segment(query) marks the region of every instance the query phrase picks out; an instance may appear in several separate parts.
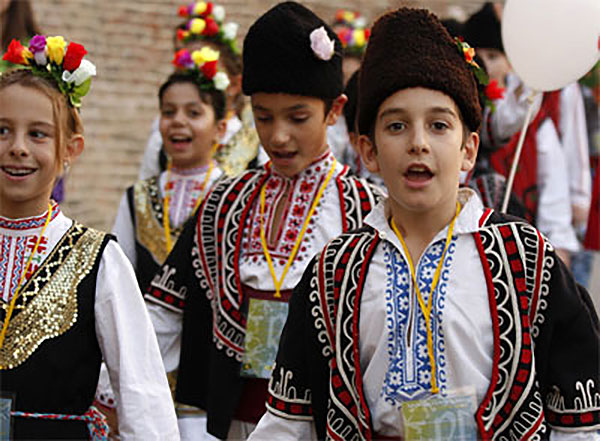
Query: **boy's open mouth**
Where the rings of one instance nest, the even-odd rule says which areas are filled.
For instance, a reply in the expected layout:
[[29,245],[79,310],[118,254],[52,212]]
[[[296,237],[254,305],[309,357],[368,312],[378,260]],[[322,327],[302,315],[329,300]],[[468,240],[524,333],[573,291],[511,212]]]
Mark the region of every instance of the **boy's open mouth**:
[[27,176],[35,172],[36,168],[24,167],[23,167],[1,166],[0,169],[4,172],[10,176],[15,177],[22,177]]
[[408,180],[412,181],[423,182],[428,180],[433,177],[433,173],[429,169],[429,168],[423,165],[413,165],[408,168],[404,175]]
[[287,152],[277,151],[273,151],[272,154],[275,158],[282,159],[290,159],[294,157],[297,153],[295,152]]

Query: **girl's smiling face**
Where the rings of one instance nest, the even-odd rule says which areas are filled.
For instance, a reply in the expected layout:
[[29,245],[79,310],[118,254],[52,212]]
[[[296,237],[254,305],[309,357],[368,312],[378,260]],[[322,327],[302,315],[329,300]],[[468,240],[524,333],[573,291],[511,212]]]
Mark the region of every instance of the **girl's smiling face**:
[[60,163],[57,158],[56,127],[54,122],[52,101],[45,93],[32,87],[26,87],[19,84],[13,84],[0,89],[0,215],[13,218],[33,216],[42,213],[46,210],[52,189],[60,170]]
[[206,165],[210,163],[213,145],[219,140],[224,133],[226,126],[225,120],[216,120],[213,107],[202,100],[196,86],[190,82],[179,82],[171,85],[164,91],[161,102],[161,113],[159,127],[165,149],[175,167],[180,168],[194,168]]

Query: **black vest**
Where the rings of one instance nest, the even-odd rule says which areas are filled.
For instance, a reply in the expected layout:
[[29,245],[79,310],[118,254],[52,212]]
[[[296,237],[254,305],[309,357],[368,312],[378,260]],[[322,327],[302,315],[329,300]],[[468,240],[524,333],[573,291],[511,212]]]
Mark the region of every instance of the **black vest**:
[[[41,338],[37,335],[39,346],[31,346],[32,353],[12,368],[0,370],[1,380],[0,389],[3,393],[14,394],[13,410],[36,413],[53,413],[73,415],[83,415],[94,400],[102,356],[96,337],[94,308],[97,276],[102,253],[109,239],[107,235],[75,224],[61,240],[40,268],[23,288],[24,295],[38,281],[39,292],[25,300],[27,307],[12,316],[11,325],[15,323],[20,314],[31,313],[35,307],[33,303],[44,289],[55,283],[63,292],[74,291],[68,296],[71,300],[71,313],[62,314],[63,319],[68,322],[66,331],[54,337],[45,331],[46,336]],[[44,420],[16,416],[13,420],[13,436],[15,440],[44,439],[90,439],[86,423],[77,421]],[[80,268],[85,268],[79,281],[66,283],[59,271],[73,273],[73,262]],[[36,334],[35,328],[47,326],[44,322],[35,321],[33,326],[24,330],[32,335]],[[73,240],[74,246],[70,247],[68,238]],[[48,301],[54,301],[53,296],[48,296]],[[72,253],[77,253],[76,259]]]

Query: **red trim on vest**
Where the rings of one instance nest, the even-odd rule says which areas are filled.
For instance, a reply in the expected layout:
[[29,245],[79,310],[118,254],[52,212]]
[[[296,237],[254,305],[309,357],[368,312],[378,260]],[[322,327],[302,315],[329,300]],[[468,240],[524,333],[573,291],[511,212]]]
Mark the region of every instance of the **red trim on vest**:
[[499,372],[498,368],[500,355],[499,326],[497,309],[491,272],[488,261],[486,257],[481,238],[480,233],[474,233],[473,237],[479,253],[486,281],[492,323],[494,343],[492,375],[490,380],[490,384],[485,396],[480,405],[476,413],[475,418],[483,441],[490,440],[493,434],[492,430],[488,431],[485,430],[482,415],[489,402],[498,382],[499,376]]
[[[353,339],[353,350],[354,356],[356,384],[361,406],[366,417],[367,421],[371,421],[370,411],[364,395],[364,391],[360,361],[359,334],[359,314],[362,295],[364,287],[365,279],[367,268],[371,262],[371,257],[379,241],[378,236],[375,236],[366,253],[360,269],[360,275],[356,290],[356,297],[353,312],[353,334],[357,337]],[[373,436],[370,423],[365,426],[366,431],[365,435],[367,440],[372,440]]]
[[600,168],[596,168],[595,175],[592,188],[593,188],[590,209],[586,234],[584,241],[584,248],[592,250],[600,250]]
[[[540,110],[533,120],[528,126],[518,167],[514,180],[512,191],[522,202],[526,210],[526,219],[531,223],[535,223],[538,203],[537,174],[537,134],[539,126],[547,118],[551,118],[558,132],[559,123],[560,91],[545,92]],[[490,155],[490,164],[501,175],[508,177],[521,131],[514,134],[506,145]]]

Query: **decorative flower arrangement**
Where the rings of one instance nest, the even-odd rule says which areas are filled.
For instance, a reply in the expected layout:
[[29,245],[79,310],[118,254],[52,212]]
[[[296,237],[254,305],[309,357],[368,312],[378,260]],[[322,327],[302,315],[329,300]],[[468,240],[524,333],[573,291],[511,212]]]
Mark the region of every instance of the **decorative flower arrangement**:
[[334,53],[335,47],[335,42],[329,38],[327,32],[323,26],[311,31],[309,38],[311,43],[311,48],[316,57],[322,60],[327,61],[331,59]]
[[178,71],[187,72],[196,77],[201,89],[204,90],[215,90],[224,91],[228,86],[230,82],[226,73],[218,70],[219,52],[212,49],[207,46],[200,50],[196,50],[190,53],[187,49],[182,49],[176,52],[172,62]]
[[62,36],[47,37],[42,35],[35,35],[30,41],[28,48],[23,46],[18,40],[13,39],[3,57],[4,60],[31,70],[35,75],[54,80],[63,94],[69,99],[70,104],[76,107],[81,107],[81,98],[87,94],[91,85],[91,77],[96,75],[96,66],[83,57],[87,54],[84,46],[73,42],[67,43]]
[[208,38],[213,38],[229,46],[235,54],[239,54],[236,38],[239,26],[238,24],[233,22],[223,23],[225,16],[225,10],[223,6],[215,5],[211,2],[205,2],[202,1],[191,3],[187,6],[179,6],[178,15],[188,20],[184,29],[178,29],[177,34],[177,39],[185,43],[196,40],[202,40]]
[[456,37],[454,39],[460,53],[470,67],[479,85],[479,90],[481,98],[485,105],[493,111],[495,110],[495,100],[500,99],[504,96],[504,89],[498,86],[497,80],[490,81],[486,72],[475,60],[475,50],[466,42]]
[[362,56],[366,48],[370,35],[370,29],[366,28],[366,21],[359,13],[340,9],[337,11],[334,25],[338,36],[342,44],[345,53],[349,55]]

